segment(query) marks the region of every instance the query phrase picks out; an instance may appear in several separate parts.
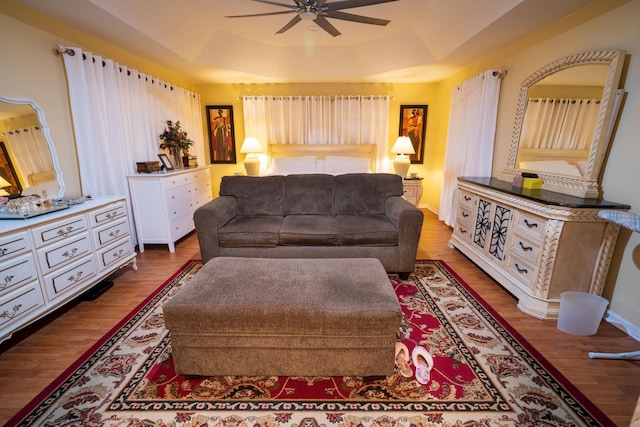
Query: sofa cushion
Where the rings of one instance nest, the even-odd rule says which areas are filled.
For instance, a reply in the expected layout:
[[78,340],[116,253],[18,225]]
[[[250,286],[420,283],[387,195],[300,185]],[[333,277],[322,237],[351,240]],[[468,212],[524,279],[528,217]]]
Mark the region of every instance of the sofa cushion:
[[338,236],[336,222],[336,218],[331,215],[289,215],[285,217],[281,228],[279,239],[280,245],[299,246],[334,246],[338,244]]
[[334,186],[334,178],[332,175],[320,174],[306,174],[304,175],[289,175],[285,177],[284,210],[284,215],[333,215]]
[[336,217],[339,245],[350,246],[366,245],[373,246],[396,246],[398,243],[398,231],[394,225],[386,219],[385,215],[338,215]]
[[219,230],[219,244],[223,247],[274,247],[278,245],[279,239],[278,234],[284,218],[283,216],[237,216]]
[[224,176],[222,179],[219,192],[220,196],[234,196],[237,200],[238,215],[245,216],[250,216],[273,215],[282,216],[284,207],[284,176],[248,177],[250,176]]
[[339,215],[357,215],[361,214],[370,215],[381,215],[385,213],[385,206],[387,198],[391,196],[403,196],[403,191],[402,178],[398,175],[381,173],[379,174],[351,174],[337,175],[335,178],[335,213]]

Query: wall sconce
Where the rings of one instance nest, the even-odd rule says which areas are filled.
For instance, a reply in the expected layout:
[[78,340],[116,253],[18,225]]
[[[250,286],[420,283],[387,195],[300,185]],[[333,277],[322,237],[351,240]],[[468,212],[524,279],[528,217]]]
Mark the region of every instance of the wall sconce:
[[391,153],[396,154],[396,158],[393,162],[395,173],[399,175],[404,178],[407,174],[411,163],[408,154],[416,154],[412,143],[409,137],[403,136],[399,136],[391,149]]
[[254,137],[248,137],[244,139],[240,152],[246,154],[244,165],[248,176],[258,176],[260,167],[260,160],[256,153],[260,153],[263,151],[261,146],[258,140]]

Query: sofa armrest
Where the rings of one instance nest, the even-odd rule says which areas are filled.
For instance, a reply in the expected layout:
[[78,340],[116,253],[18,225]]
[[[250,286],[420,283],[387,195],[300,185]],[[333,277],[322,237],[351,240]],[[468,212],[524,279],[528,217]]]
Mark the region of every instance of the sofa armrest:
[[410,272],[414,270],[418,244],[421,232],[424,216],[423,212],[414,205],[400,196],[393,196],[386,199],[385,208],[385,215],[390,222],[395,225],[398,230],[399,262],[400,268],[400,272]]
[[235,197],[229,196],[220,196],[200,207],[194,213],[194,222],[200,248],[203,263],[219,255],[219,235],[218,231],[226,224],[237,215],[237,201]]

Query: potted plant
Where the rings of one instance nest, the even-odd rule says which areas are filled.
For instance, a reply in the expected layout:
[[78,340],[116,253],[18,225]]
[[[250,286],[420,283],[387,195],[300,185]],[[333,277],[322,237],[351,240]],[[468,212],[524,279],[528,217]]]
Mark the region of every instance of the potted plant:
[[169,150],[174,167],[180,168],[183,164],[183,160],[181,156],[184,152],[188,153],[189,148],[195,143],[188,138],[186,131],[182,130],[180,121],[165,120],[166,128],[159,136],[160,140],[160,148]]

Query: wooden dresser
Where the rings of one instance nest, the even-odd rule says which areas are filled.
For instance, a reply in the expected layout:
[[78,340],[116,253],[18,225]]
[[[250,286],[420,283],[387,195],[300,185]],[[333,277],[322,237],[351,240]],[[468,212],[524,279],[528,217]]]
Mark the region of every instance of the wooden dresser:
[[195,229],[193,221],[193,212],[200,206],[212,200],[212,193],[210,171],[208,166],[161,173],[145,173],[128,176],[128,180],[133,209],[137,240],[140,252],[144,251],[144,244],[167,244],[170,252],[175,252],[175,242]]
[[586,199],[543,190],[530,190],[512,187],[512,183],[492,178],[459,177],[456,222],[449,245],[459,250],[519,299],[518,308],[524,312],[540,319],[557,319],[561,292],[572,290],[601,294],[604,286],[619,229],[619,225],[600,219],[597,215],[601,209],[629,209],[629,206],[600,199]]
[[0,221],[0,342],[10,338],[14,332],[53,311],[81,294],[104,279],[115,270],[130,263],[137,269],[135,252],[133,246],[125,198],[105,197],[90,200],[63,210],[27,219],[5,220]]

